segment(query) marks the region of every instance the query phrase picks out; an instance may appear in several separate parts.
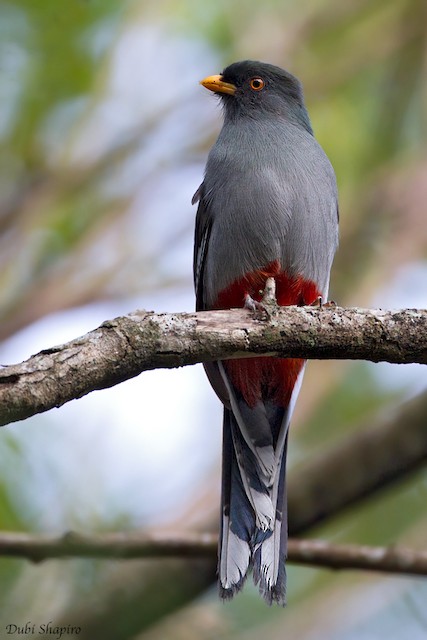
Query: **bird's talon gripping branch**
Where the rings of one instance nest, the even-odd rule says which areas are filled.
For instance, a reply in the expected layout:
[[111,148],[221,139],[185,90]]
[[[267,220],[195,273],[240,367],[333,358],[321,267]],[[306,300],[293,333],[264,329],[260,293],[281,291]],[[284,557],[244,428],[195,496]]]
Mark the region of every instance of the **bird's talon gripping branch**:
[[276,313],[279,306],[276,297],[276,285],[273,277],[269,277],[266,281],[264,289],[259,291],[263,296],[261,301],[254,300],[248,293],[245,294],[244,301],[244,308],[254,313],[254,318],[258,320],[268,320]]
[[263,303],[255,300],[247,293],[244,298],[244,308],[254,313],[254,319],[260,320],[261,319],[269,318],[269,312],[265,307]]

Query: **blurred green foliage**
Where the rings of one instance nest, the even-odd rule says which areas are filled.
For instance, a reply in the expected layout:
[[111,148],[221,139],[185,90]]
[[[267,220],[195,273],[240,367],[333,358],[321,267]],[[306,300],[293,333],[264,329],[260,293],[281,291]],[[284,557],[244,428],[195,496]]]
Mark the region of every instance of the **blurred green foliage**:
[[[169,85],[183,85],[192,64],[204,74],[217,72],[230,61],[246,58],[264,59],[291,69],[302,79],[315,133],[334,164],[340,187],[341,243],[332,278],[332,296],[342,304],[370,305],[403,267],[426,264],[427,248],[425,213],[427,96],[426,75],[427,5],[424,0],[349,0],[241,2],[177,0],[155,4],[143,1],[73,0],[64,4],[54,0],[0,2],[0,339],[5,340],[49,313],[101,300],[142,296],[155,278],[155,287],[190,286],[190,276],[181,279],[172,260],[164,264],[152,256],[167,254],[180,236],[191,237],[193,211],[176,211],[164,224],[164,244],[156,245],[145,222],[153,191],[163,189],[164,174],[180,171],[200,165],[199,176],[218,121],[197,111],[183,117],[183,104],[196,100],[197,83],[192,94],[160,96]],[[369,605],[357,624],[351,616],[344,622],[339,611],[358,607],[364,592],[385,582],[372,576],[338,575],[290,567],[290,604],[286,612],[266,609],[251,586],[231,606],[219,607],[214,590],[167,621],[161,617],[197,593],[210,581],[200,573],[196,587],[193,583],[169,605],[159,581],[154,585],[165,598],[164,612],[155,601],[159,626],[137,637],[150,638],[268,637],[353,638],[360,621],[370,638],[384,637],[401,593],[411,604],[420,581],[393,582],[377,608],[383,613],[377,620]],[[157,567],[147,573],[145,564],[117,569],[117,563],[49,562],[36,568],[18,560],[0,561],[0,599],[4,624],[29,618],[42,608],[44,617],[86,624],[82,637],[108,637],[108,604],[117,589],[123,596],[114,609],[114,639],[133,637],[151,621],[125,587],[131,584],[139,598],[146,598]],[[376,417],[384,407],[398,405],[411,383],[402,383],[399,391],[382,387],[366,364],[313,364],[309,368],[292,438],[296,460],[309,456]],[[424,471],[326,523],[314,534],[332,539],[379,544],[402,541],[421,546],[424,540],[426,475]],[[22,506],[30,502],[19,498],[26,489],[25,479],[13,474],[20,459],[25,477],[26,440],[2,435],[0,449],[0,526],[4,529],[39,528]],[[400,638],[414,611],[410,604],[401,607],[390,638]],[[144,90],[143,98],[118,100],[134,84]],[[134,208],[141,210],[137,256],[135,246]],[[128,522],[123,514],[112,513],[107,526]],[[188,61],[177,75],[169,72],[178,57]],[[127,77],[118,61],[124,50],[128,52]],[[142,49],[133,51],[135,33]],[[159,209],[153,218],[166,219]],[[175,138],[183,146],[172,150]],[[144,156],[152,153],[152,165]]]

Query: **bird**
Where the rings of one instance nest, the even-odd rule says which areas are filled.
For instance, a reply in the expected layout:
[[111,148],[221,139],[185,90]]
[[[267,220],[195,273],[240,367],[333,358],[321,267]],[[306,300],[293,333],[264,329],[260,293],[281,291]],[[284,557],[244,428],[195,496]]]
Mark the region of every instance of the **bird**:
[[[274,278],[278,306],[308,305],[327,299],[332,262],[338,245],[338,200],[335,173],[328,158],[314,136],[299,80],[286,70],[268,63],[246,60],[231,64],[220,74],[207,77],[199,83],[218,97],[223,108],[223,126],[208,155],[203,181],[194,195],[192,203],[197,205],[193,261],[197,311],[242,308],[255,309],[261,302],[267,279]],[[207,363],[204,367],[211,385],[224,406],[223,417],[221,516],[218,558],[219,598],[228,600],[241,590],[249,572],[267,604],[286,605],[287,508],[286,485],[286,461],[289,425],[300,388],[306,362],[299,358],[266,357],[232,359]]]

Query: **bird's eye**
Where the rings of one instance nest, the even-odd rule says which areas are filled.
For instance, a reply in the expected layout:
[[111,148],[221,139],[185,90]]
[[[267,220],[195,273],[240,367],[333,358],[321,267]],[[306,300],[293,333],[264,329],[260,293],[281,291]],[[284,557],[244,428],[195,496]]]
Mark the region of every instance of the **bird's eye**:
[[258,77],[255,77],[250,80],[250,87],[255,91],[259,91],[263,89],[265,85],[263,79]]

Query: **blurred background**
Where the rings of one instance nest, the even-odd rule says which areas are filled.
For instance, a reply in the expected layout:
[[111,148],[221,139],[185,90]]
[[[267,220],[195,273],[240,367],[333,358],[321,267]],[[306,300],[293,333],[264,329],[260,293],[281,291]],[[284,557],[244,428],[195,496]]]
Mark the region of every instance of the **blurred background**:
[[[424,0],[290,0],[257,2],[106,0],[42,0],[1,0],[0,9],[0,363],[7,364],[91,330],[105,320],[139,308],[185,312],[194,309],[191,268],[195,208],[189,203],[202,178],[206,155],[221,126],[221,113],[215,98],[199,86],[198,81],[238,59],[259,59],[283,66],[302,79],[315,134],[335,166],[340,192],[341,242],[333,270],[330,296],[341,305],[389,308],[427,306],[427,155],[426,151],[427,103],[427,5]],[[0,431],[0,529],[38,532],[217,529],[220,483],[221,409],[199,366],[170,371],[155,371]],[[0,630],[8,624],[45,623],[81,625],[81,639],[245,638],[366,639],[427,638],[427,580],[351,572],[339,573],[289,566],[288,608],[267,608],[249,581],[242,595],[224,606],[217,601],[214,564],[206,561],[49,561],[39,564],[0,558]],[[343,441],[383,421],[399,420],[405,433],[405,402],[412,398],[427,417],[426,372],[420,365],[375,365],[361,362],[310,362],[293,422],[290,449],[290,475]],[[327,518],[304,534],[339,542],[406,545],[423,550],[427,539],[427,471],[421,467]],[[353,469],[350,455],[341,478],[324,476],[329,488],[347,482],[350,474],[369,476],[362,464]],[[400,446],[392,454],[398,467]]]

